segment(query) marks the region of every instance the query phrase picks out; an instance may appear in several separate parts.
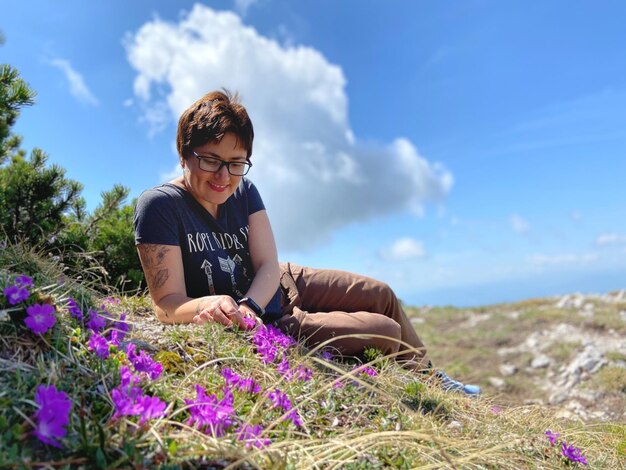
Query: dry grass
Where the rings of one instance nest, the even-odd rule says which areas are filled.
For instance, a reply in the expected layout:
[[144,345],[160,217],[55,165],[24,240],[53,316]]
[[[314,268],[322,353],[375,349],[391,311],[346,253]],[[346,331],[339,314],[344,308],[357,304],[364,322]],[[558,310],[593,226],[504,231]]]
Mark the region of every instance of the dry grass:
[[[325,361],[316,352],[297,347],[286,352],[293,368],[299,365],[313,370],[311,381],[285,380],[273,364],[263,365],[251,344],[251,333],[227,330],[215,325],[181,325],[164,327],[155,320],[146,297],[123,297],[112,313],[127,312],[131,339],[161,360],[167,371],[157,380],[142,387],[168,403],[167,415],[140,428],[135,417],[112,420],[113,405],[109,392],[118,382],[118,368],[126,359],[118,353],[103,362],[85,347],[89,335],[60,307],[62,298],[82,294],[85,308],[102,300],[73,282],[58,288],[47,289],[59,307],[57,326],[39,339],[18,323],[0,322],[0,468],[170,468],[270,468],[287,469],[454,468],[481,469],[562,468],[566,463],[544,437],[545,430],[558,431],[564,440],[581,448],[589,461],[589,468],[621,468],[626,456],[626,437],[623,423],[584,423],[556,418],[554,410],[542,406],[519,406],[529,386],[519,377],[508,386],[519,400],[513,405],[488,392],[478,399],[443,392],[434,382],[398,367],[391,359],[372,354],[368,356],[379,375],[370,377],[353,372],[356,362],[347,360]],[[536,299],[525,304],[481,309],[482,320],[472,327],[472,311],[436,308],[424,314],[413,308],[412,313],[426,320],[418,326],[439,365],[467,380],[482,380],[497,369],[493,349],[514,343],[512,336],[523,333],[508,315],[519,310],[520,324],[529,329],[533,321],[543,322],[535,310],[546,306]],[[210,392],[220,393],[224,382],[221,373],[224,367],[255,380],[265,392],[277,388],[288,394],[304,425],[298,427],[285,420],[285,413],[273,407],[265,394],[236,393],[234,406],[238,422],[262,425],[262,437],[272,440],[265,448],[247,447],[230,432],[220,438],[187,425],[188,407],[184,400],[195,398],[194,384],[201,384]],[[69,394],[74,404],[62,450],[42,445],[33,435],[34,391],[39,383],[52,383]],[[37,270],[39,287],[52,285],[59,272],[50,267],[45,273]],[[17,263],[0,265],[0,281],[6,284],[15,273]],[[339,380],[346,385],[335,388]]]

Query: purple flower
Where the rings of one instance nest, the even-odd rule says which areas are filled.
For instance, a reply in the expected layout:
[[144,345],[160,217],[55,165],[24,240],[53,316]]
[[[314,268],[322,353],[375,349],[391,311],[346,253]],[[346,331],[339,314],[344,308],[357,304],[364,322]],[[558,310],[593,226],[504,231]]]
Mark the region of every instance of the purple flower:
[[107,305],[116,305],[121,303],[121,301],[119,298],[115,298],[110,296],[103,299],[103,303],[102,304],[103,308],[106,308]]
[[25,288],[17,285],[13,285],[4,289],[3,293],[7,300],[10,305],[15,305],[27,299],[30,295],[29,291]]
[[96,333],[98,333],[103,330],[106,325],[106,318],[98,313],[95,309],[89,309],[88,311],[89,319],[87,323],[87,328],[90,329]]
[[333,384],[333,388],[335,389],[339,389],[344,388],[345,384],[340,380],[336,380]]
[[127,355],[136,372],[145,372],[152,380],[156,380],[162,374],[163,368],[162,364],[155,361],[144,351],[142,351],[138,354],[134,352],[136,347],[133,343],[129,343],[126,349]]
[[322,359],[327,360],[325,361],[330,361],[332,360],[334,356],[333,355],[330,351],[326,350],[323,350],[321,354]]
[[253,342],[256,347],[257,353],[261,355],[261,359],[265,364],[274,362],[280,349],[286,349],[297,343],[290,337],[284,334],[277,328],[271,325],[263,325],[257,329],[253,337]]
[[136,385],[141,379],[132,373],[128,367],[124,366],[120,368],[120,374],[121,382],[119,386],[112,389],[111,394],[115,410],[112,419],[116,419],[122,416],[140,416],[140,425],[151,419],[163,416],[166,404],[157,397],[151,397],[143,394],[142,389]]
[[306,381],[304,382],[311,380],[313,376],[313,374],[312,370],[303,366],[299,366],[296,368],[295,375],[296,379],[297,379],[301,381]]
[[353,369],[354,372],[357,372],[361,374],[365,374],[371,377],[375,377],[379,375],[378,374],[377,371],[367,366],[355,366]]
[[[114,405],[115,411],[111,419],[116,419],[122,416],[128,416],[139,415],[141,411],[141,405],[136,402],[136,400],[141,394],[141,389],[138,387],[134,387],[135,391],[132,394],[127,390],[118,387],[111,390],[111,395]],[[140,393],[136,393],[138,389]]]
[[252,378],[245,379],[227,367],[222,370],[222,374],[225,379],[226,387],[233,387],[245,392],[252,393],[256,393],[260,392],[260,388]]
[[142,396],[138,399],[137,403],[140,408],[140,419],[139,424],[142,425],[147,421],[155,418],[159,418],[163,416],[166,408],[166,403],[161,400],[157,397]]
[[296,410],[292,410],[289,414],[288,417],[296,427],[303,427],[303,423]]
[[290,364],[286,357],[284,355],[280,363],[278,364],[276,368],[279,373],[288,381],[292,378],[293,374],[290,369]]
[[290,412],[287,416],[287,419],[289,419],[297,426],[302,426],[302,422],[296,410],[294,410],[291,402],[287,395],[278,389],[275,389],[267,394],[272,402],[274,408],[280,408],[285,411]]
[[24,275],[20,275],[16,277],[15,282],[17,286],[21,287],[28,288],[33,286],[33,280],[31,277]]
[[577,462],[587,466],[587,461],[584,455],[582,455],[581,451],[582,450],[574,446],[567,446],[566,442],[562,442],[562,446],[561,449],[562,455],[568,459],[572,462],[576,463]]
[[194,426],[206,433],[210,433],[217,437],[223,436],[228,428],[232,426],[234,422],[233,416],[235,413],[233,408],[234,396],[230,391],[226,390],[223,398],[220,400],[214,395],[207,395],[205,389],[199,385],[196,385],[196,390],[197,396],[196,400],[184,400],[189,406],[190,418],[187,424]]
[[43,334],[52,328],[56,322],[55,310],[53,306],[48,304],[37,304],[27,307],[26,311],[28,315],[24,320],[24,322],[28,328],[32,330],[36,334]]
[[109,345],[106,339],[98,334],[97,333],[93,333],[90,338],[88,344],[88,348],[93,351],[94,351],[96,355],[102,359],[107,359],[109,356]]
[[83,321],[83,314],[81,310],[73,298],[68,298],[66,307],[67,307],[69,313],[75,318],[79,321]]
[[47,386],[39,385],[35,394],[35,402],[40,406],[35,416],[37,422],[37,426],[34,433],[39,440],[47,444],[60,448],[61,446],[58,440],[66,435],[66,427],[69,423],[69,413],[72,405],[71,401],[66,393],[62,391],[58,391],[54,385]]
[[109,342],[115,346],[119,347],[129,329],[129,325],[126,322],[126,314],[124,313],[120,315],[119,320],[114,323],[109,336]]
[[545,431],[545,433],[546,436],[552,447],[553,446],[554,446],[557,440],[560,435],[559,433],[554,433],[550,430]]
[[237,439],[240,441],[246,441],[246,447],[250,447],[253,445],[258,448],[267,446],[271,444],[271,440],[266,438],[259,438],[258,436],[263,430],[262,425],[257,425],[253,426],[248,424],[242,424],[237,431]]
[[253,329],[256,325],[256,321],[253,318],[249,317],[243,317],[243,319],[245,326],[247,330]]

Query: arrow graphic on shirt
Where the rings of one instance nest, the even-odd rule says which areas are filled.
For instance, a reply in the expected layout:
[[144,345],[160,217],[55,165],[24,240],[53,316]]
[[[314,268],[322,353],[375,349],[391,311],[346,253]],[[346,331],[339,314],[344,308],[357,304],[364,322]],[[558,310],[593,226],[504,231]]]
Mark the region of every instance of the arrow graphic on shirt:
[[216,295],[212,276],[212,265],[209,261],[205,259],[201,266],[202,269],[204,269],[208,281],[209,293],[211,295]]
[[219,257],[218,258],[222,271],[229,273],[231,280],[232,285],[232,289],[235,293],[241,297],[244,297],[237,288],[236,282],[234,274],[235,269],[236,265],[235,261],[229,257],[226,259]]

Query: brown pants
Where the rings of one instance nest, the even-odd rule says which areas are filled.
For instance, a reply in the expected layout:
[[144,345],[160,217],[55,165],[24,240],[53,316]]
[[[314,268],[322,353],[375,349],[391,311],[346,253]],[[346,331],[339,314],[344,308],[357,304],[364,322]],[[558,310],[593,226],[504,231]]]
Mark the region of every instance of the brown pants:
[[276,323],[278,328],[296,338],[303,338],[311,347],[341,335],[357,334],[361,337],[339,338],[328,345],[344,355],[359,356],[366,347],[375,347],[386,354],[392,354],[404,351],[395,358],[412,369],[426,369],[429,365],[426,349],[403,310],[395,294],[387,284],[368,277],[338,270],[320,269],[299,266],[292,263],[281,263],[281,284],[284,298],[283,315]]

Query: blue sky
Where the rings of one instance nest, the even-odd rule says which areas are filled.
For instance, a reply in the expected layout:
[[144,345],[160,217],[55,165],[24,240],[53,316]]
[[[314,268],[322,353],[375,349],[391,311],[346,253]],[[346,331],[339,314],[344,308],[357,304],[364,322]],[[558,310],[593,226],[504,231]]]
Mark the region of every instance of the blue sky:
[[199,2],[139,1],[127,2],[13,2],[4,8],[0,26],[7,40],[0,50],[1,60],[16,66],[38,94],[36,105],[23,111],[16,127],[26,149],[41,148],[74,179],[82,182],[90,210],[98,204],[100,193],[118,183],[131,188],[131,198],[176,174],[175,125],[180,112],[206,91],[225,87],[240,92],[255,124],[256,135],[251,178],[261,190],[273,224],[281,259],[307,265],[356,271],[385,280],[411,305],[478,305],[575,292],[602,292],[626,288],[626,33],[624,2],[500,2],[485,0],[450,2],[345,0],[252,0]]

